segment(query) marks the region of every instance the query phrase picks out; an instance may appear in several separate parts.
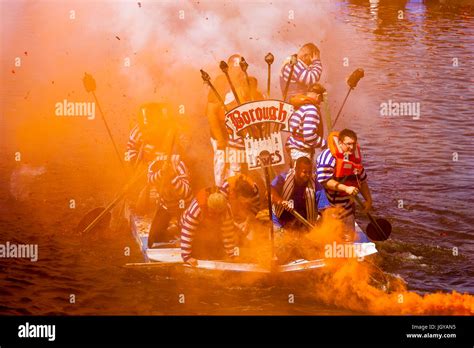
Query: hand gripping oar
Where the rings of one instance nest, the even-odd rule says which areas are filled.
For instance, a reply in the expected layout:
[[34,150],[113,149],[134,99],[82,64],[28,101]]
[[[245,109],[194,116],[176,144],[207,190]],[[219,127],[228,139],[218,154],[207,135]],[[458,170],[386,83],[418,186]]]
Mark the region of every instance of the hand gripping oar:
[[228,72],[229,68],[227,63],[223,61],[221,61],[219,66],[222,71],[225,75],[231,88],[232,92],[237,103],[239,106],[241,103],[241,102],[236,91],[234,86],[231,80]]
[[110,129],[108,125],[103,112],[101,108],[98,100],[95,93],[96,88],[96,84],[95,80],[91,74],[85,73],[83,80],[83,83],[85,88],[87,92],[91,92],[93,96],[96,103],[109,136],[111,140],[118,158],[121,165],[124,170],[125,170],[124,164],[121,156],[114,140]]
[[270,98],[271,72],[271,66],[274,61],[274,57],[272,53],[269,52],[265,57],[265,60],[267,64],[268,69],[266,70],[268,71],[267,78],[267,97]]
[[[374,241],[384,241],[388,239],[391,233],[392,229],[390,222],[385,219],[381,218],[375,219],[369,212],[365,212],[369,219],[370,222],[366,229],[366,233],[369,238]],[[364,204],[357,195],[352,196],[357,203],[364,209]]]
[[354,70],[347,80],[347,83],[349,87],[349,89],[341,106],[334,122],[332,125],[333,129],[334,128],[348,97],[350,93],[357,85],[359,81],[363,76],[364,78],[364,70],[360,68]]
[[285,89],[283,95],[283,101],[286,101],[287,96],[292,77],[293,77],[294,69],[295,66],[297,62],[297,54],[293,54],[291,57],[290,63],[290,71],[287,82],[286,81]]
[[289,210],[286,211],[288,211],[299,221],[307,227],[311,229],[313,229],[315,226],[312,224],[300,214],[296,211],[293,209]]
[[224,109],[224,111],[227,113],[229,111],[226,106],[222,98],[216,89],[211,82],[211,80],[210,75],[206,72],[204,70],[200,69],[202,79],[211,89],[218,100]]

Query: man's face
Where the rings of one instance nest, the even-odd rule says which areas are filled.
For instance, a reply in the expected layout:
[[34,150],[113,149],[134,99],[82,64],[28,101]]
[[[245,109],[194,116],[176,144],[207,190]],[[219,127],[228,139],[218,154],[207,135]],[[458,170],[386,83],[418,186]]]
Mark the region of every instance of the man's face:
[[353,154],[357,145],[355,140],[351,138],[346,136],[343,140],[339,139],[339,143],[344,153],[346,153]]
[[296,168],[295,180],[297,185],[306,185],[311,177],[312,171],[312,165],[302,164]]
[[303,61],[306,65],[310,65],[312,63],[313,57],[313,53],[310,49],[306,48],[302,49],[301,49],[298,54],[298,58]]

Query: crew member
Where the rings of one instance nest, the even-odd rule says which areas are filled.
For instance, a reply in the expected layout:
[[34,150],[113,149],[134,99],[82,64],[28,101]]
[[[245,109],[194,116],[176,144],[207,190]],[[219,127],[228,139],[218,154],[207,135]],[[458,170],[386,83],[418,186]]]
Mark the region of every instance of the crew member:
[[[307,43],[301,47],[297,54],[297,63],[295,64],[288,90],[287,99],[300,94],[306,93],[310,87],[319,81],[322,73],[322,65],[320,59],[320,52],[317,46],[313,43]],[[285,60],[285,61],[281,69],[280,76],[280,86],[283,95],[291,70],[290,57]]]
[[315,223],[318,217],[318,212],[317,208],[319,199],[318,188],[313,171],[312,162],[306,157],[299,157],[296,161],[295,168],[291,168],[287,173],[283,173],[279,175],[273,180],[271,190],[273,206],[273,211],[272,218],[275,225],[280,228],[285,227],[301,227],[300,223],[291,212],[293,209],[311,223]]
[[257,184],[248,176],[244,174],[239,174],[226,179],[220,191],[225,194],[229,201],[236,226],[239,234],[238,239],[238,244],[241,245],[245,244],[247,240],[253,237],[249,235],[250,225],[260,209],[260,196]]
[[177,228],[178,221],[185,209],[192,200],[192,193],[189,181],[188,172],[184,163],[181,159],[179,155],[173,155],[168,160],[163,152],[149,165],[148,178],[148,182],[156,188],[158,196],[157,199],[157,208],[151,226],[148,239],[148,247],[152,248],[154,243],[169,242],[178,237],[178,231],[169,227],[173,225]]
[[[323,151],[317,158],[317,179],[324,187],[330,206],[343,208],[340,217],[351,232],[355,230],[355,206],[351,196],[356,196],[360,191],[365,199],[365,211],[371,210],[372,202],[371,193],[367,181],[367,176],[363,167],[360,148],[357,142],[357,136],[355,132],[349,129],[345,129],[340,132],[333,132],[329,134],[328,141],[329,148]],[[346,234],[347,239],[353,238]]]
[[293,163],[300,157],[307,157],[312,161],[315,156],[319,155],[320,149],[326,147],[326,142],[324,139],[324,133],[323,126],[319,104],[322,100],[325,88],[319,84],[314,84],[306,93],[295,96],[290,99],[290,103],[296,108],[289,121],[290,135],[286,143],[286,147]]
[[183,260],[193,266],[197,265],[197,259],[221,259],[227,257],[232,258],[236,256],[236,234],[235,227],[230,205],[228,200],[218,187],[212,187],[200,191],[183,214],[181,221],[181,253]]
[[[214,152],[214,174],[216,186],[221,187],[226,178],[242,172],[242,167],[239,158],[244,158],[244,143],[242,139],[235,140],[230,138],[225,125],[225,110],[212,90],[209,92],[206,113],[210,125],[211,137],[211,142]],[[257,84],[257,79],[250,75],[248,84],[246,77],[239,64],[242,56],[235,54],[228,59],[228,64],[229,68],[228,73],[241,103],[263,99],[263,95],[258,91]],[[222,74],[216,78],[213,84],[216,89],[223,100],[228,110],[234,109],[238,105],[236,100],[225,75]],[[232,152],[237,155],[231,156],[237,160],[229,162],[225,155]]]
[[[126,159],[132,164],[136,163],[137,159],[142,160],[147,163],[155,159],[157,150],[159,153],[162,140],[165,136],[165,132],[171,121],[171,110],[169,105],[165,103],[147,103],[140,106],[137,119],[139,121],[131,131],[127,145],[126,155]],[[139,154],[142,158],[138,158]]]

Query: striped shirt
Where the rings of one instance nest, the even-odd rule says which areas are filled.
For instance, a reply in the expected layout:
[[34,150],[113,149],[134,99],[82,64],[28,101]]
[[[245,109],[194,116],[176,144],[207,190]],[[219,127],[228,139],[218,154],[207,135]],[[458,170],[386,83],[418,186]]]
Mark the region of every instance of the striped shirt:
[[[131,131],[127,145],[126,158],[132,163],[136,162],[141,147],[143,143],[143,136],[141,131],[139,125],[136,125]],[[156,146],[149,144],[145,144],[143,150],[142,156],[147,160],[152,160],[155,156],[154,151]]]
[[[326,149],[318,156],[317,161],[317,180],[322,184],[333,178],[333,176],[336,164],[336,159],[330,151],[329,149]],[[330,190],[325,188],[326,195],[329,202],[332,206],[338,206],[342,207],[345,211],[342,216],[342,219],[354,213],[354,205],[350,196],[346,195],[345,196],[340,194],[339,191]],[[359,176],[360,182],[367,181],[367,176],[364,168]]]
[[[257,184],[254,184],[254,194],[252,198],[251,199],[251,205],[250,209],[252,213],[256,215],[259,212],[260,208],[260,199],[259,190]],[[227,180],[226,180],[223,185],[219,189],[228,199],[229,191],[229,184]]]
[[[188,261],[192,256],[192,244],[196,234],[200,232],[199,229],[200,223],[204,217],[202,215],[202,211],[196,199],[194,199],[184,213],[181,219],[181,254],[184,261]],[[234,248],[236,247],[235,230],[234,223],[230,209],[230,205],[228,208],[220,224],[225,251],[230,257],[234,255]]]
[[[301,94],[307,92],[308,88],[313,85],[319,81],[322,73],[322,66],[321,61],[317,59],[312,62],[309,66],[305,64],[302,60],[298,59],[296,65],[295,63],[293,74],[290,83],[287,97],[288,99],[295,95]],[[289,59],[287,59],[284,64],[281,70],[280,75],[280,85],[282,93],[283,94],[291,71],[291,67]]]
[[323,137],[323,133],[321,119],[321,115],[319,110],[314,104],[306,104],[297,109],[292,115],[289,122],[291,136],[287,140],[286,146],[291,149],[296,149],[302,151],[313,150],[316,148],[326,146],[326,142]]
[[[188,205],[192,199],[192,192],[187,169],[183,161],[179,157],[179,155],[172,155],[171,164],[173,167],[176,174],[177,174],[171,181],[172,190],[163,190],[161,197],[160,196],[161,203],[171,210],[175,210]],[[148,182],[160,188],[163,185],[162,180],[162,171],[161,169],[164,163],[164,159],[158,158],[150,163],[148,170]],[[169,183],[163,183],[169,187]]]

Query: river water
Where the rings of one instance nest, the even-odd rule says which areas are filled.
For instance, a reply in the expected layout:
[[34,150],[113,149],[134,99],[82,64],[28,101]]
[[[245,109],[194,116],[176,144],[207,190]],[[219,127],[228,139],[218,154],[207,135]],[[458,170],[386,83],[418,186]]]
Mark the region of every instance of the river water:
[[[20,259],[0,259],[0,314],[127,314],[134,315],[217,314],[232,315],[251,314],[332,315],[365,313],[352,309],[335,307],[315,298],[302,284],[284,287],[274,284],[248,287],[228,284],[219,279],[214,282],[198,281],[150,272],[125,270],[122,266],[128,262],[142,262],[141,255],[128,229],[113,230],[84,239],[72,231],[84,213],[109,201],[124,181],[98,115],[93,126],[81,120],[54,119],[46,100],[58,100],[80,94],[81,87],[60,77],[76,69],[81,77],[91,57],[83,56],[68,61],[64,52],[74,49],[72,41],[81,39],[76,36],[66,43],[50,38],[58,35],[36,25],[48,23],[35,9],[45,8],[53,14],[56,2],[33,5],[4,2],[2,6],[2,24],[8,32],[24,30],[19,44],[2,37],[2,83],[2,132],[0,174],[0,242],[39,244],[39,262]],[[364,67],[365,76],[349,98],[337,126],[357,129],[374,200],[374,214],[388,218],[394,227],[391,240],[379,244],[381,267],[388,272],[400,275],[408,283],[408,289],[420,293],[447,292],[474,293],[474,218],[472,214],[474,191],[471,184],[474,173],[474,115],[471,110],[474,100],[474,11],[467,1],[438,2],[434,1],[349,1],[322,2],[317,9],[321,34],[322,62],[327,67],[321,81],[328,86],[330,109],[334,118],[346,92],[344,77],[357,67]],[[124,146],[130,122],[140,99],[114,66],[114,51],[107,48],[105,63],[113,68],[103,69],[100,76],[112,89],[102,100],[110,114],[121,114],[120,119],[112,117],[111,126],[120,146]],[[189,156],[194,184],[199,187],[210,183],[211,166],[207,127],[200,111],[196,111],[193,119],[205,132],[195,134]],[[418,115],[381,115],[382,104],[408,102],[421,107]],[[246,3],[238,5],[243,12],[269,6],[300,10],[305,2]],[[198,16],[220,15],[218,6],[203,1],[192,6]],[[8,59],[20,55],[25,61],[36,54],[41,57],[24,73]],[[281,33],[286,52],[291,50],[288,38],[298,43],[302,40],[289,29]],[[121,37],[101,40],[88,48],[127,40]],[[318,31],[317,24],[306,23],[304,40],[311,39],[308,30]],[[185,304],[178,302],[179,294],[190,294]],[[37,42],[47,37],[45,53]],[[289,291],[297,297],[295,303],[288,303]],[[260,27],[255,26],[252,40],[257,40]],[[16,152],[21,152],[22,160],[14,161]],[[138,56],[151,58],[137,48]],[[126,247],[132,248],[129,257],[123,252]],[[197,95],[204,98],[206,92],[202,89]],[[140,75],[133,80],[139,88]],[[272,40],[262,32],[261,39]],[[264,81],[264,68],[258,71]],[[77,205],[71,209],[71,198]],[[331,36],[333,28],[339,35]],[[93,28],[97,23],[86,23]]]

